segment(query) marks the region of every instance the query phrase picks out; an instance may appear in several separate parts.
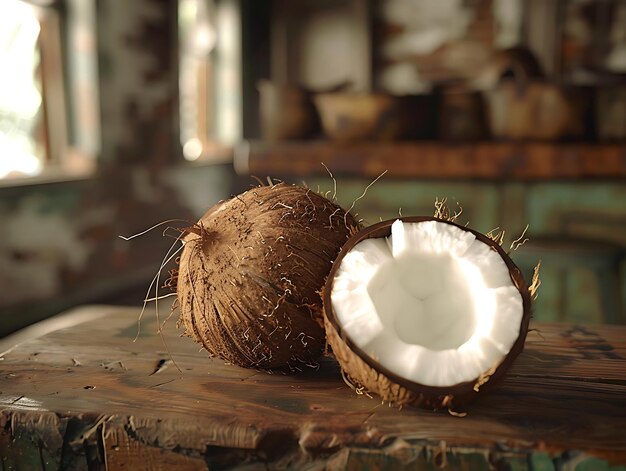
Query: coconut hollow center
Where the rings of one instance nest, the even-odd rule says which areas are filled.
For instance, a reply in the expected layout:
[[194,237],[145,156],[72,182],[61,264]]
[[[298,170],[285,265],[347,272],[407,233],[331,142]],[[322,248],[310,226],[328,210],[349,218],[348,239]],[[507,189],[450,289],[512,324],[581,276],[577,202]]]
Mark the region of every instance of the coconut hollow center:
[[382,324],[387,328],[393,329],[399,339],[408,344],[417,345],[436,351],[457,348],[463,344],[473,335],[478,317],[474,295],[480,296],[482,292],[472,293],[471,287],[461,266],[449,253],[412,253],[406,252],[400,257],[388,261],[380,266],[368,284],[367,291]]

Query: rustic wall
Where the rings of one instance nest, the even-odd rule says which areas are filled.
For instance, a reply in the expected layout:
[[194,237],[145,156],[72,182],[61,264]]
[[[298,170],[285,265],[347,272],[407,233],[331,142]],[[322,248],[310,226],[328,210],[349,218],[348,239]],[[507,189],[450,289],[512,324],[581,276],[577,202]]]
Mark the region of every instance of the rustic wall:
[[123,241],[117,236],[134,234],[162,221],[175,218],[194,220],[209,206],[229,194],[229,167],[220,167],[172,168],[151,176],[141,167],[102,175],[92,179],[74,182],[0,189],[0,219],[4,236],[0,241],[0,284],[4,287],[0,302],[0,334],[59,311],[71,305],[111,296],[115,293],[144,285],[155,272],[172,239],[162,237],[162,228],[130,242]]
[[177,37],[175,0],[97,0],[97,8],[102,138],[99,166],[93,177],[78,181],[0,188],[0,224],[3,236],[0,240],[0,286],[4,287],[0,302],[0,335],[79,303],[110,297],[116,293],[147,284],[172,240],[161,236],[162,228],[130,242],[123,241],[117,236],[134,234],[164,220],[175,218],[194,220],[210,206],[230,193],[231,171],[227,165],[186,166],[182,163],[178,133],[178,61],[175,45]]

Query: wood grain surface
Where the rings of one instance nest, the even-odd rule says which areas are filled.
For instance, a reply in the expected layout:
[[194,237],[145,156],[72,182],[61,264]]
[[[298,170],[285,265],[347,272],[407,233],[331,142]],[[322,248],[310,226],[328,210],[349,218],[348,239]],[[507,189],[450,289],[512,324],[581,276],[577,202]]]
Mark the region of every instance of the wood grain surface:
[[409,178],[473,180],[531,180],[622,179],[626,176],[626,144],[607,144],[498,141],[448,144],[428,141],[334,143],[330,141],[318,141],[271,143],[253,141],[239,146],[234,155],[235,168],[239,174],[279,177],[304,177],[327,174],[322,162],[337,176],[344,175],[360,176],[373,178],[388,170],[387,178],[405,179]]
[[[534,325],[525,348],[503,383],[467,410],[467,417],[457,417],[441,412],[389,408],[376,399],[356,394],[343,383],[338,367],[330,358],[322,361],[318,370],[306,368],[300,373],[289,375],[242,369],[207,357],[189,338],[180,338],[172,320],[167,323],[163,334],[175,363],[157,333],[153,310],[147,311],[136,343],[138,308],[95,306],[80,309],[0,342],[0,453],[4,469],[34,469],[85,469],[143,469],[224,469],[232,467],[312,469],[422,469],[442,464],[452,470],[461,455],[481,469],[506,461],[509,470],[516,459],[523,464],[543,457],[553,464],[558,460],[590,457],[605,466],[626,463],[626,326]],[[424,467],[414,467],[422,459]]]

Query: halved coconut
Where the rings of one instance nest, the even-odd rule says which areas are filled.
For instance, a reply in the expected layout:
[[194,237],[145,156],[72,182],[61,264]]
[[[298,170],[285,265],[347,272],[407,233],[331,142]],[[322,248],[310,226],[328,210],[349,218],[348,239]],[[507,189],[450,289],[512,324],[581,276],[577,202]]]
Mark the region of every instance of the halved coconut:
[[386,401],[398,405],[411,404],[435,409],[445,407],[450,410],[473,398],[502,375],[522,349],[527,332],[530,315],[530,295],[520,271],[497,242],[480,233],[445,220],[431,217],[407,217],[373,225],[351,237],[345,244],[328,277],[324,293],[325,326],[328,342],[346,375],[356,386],[378,394]]

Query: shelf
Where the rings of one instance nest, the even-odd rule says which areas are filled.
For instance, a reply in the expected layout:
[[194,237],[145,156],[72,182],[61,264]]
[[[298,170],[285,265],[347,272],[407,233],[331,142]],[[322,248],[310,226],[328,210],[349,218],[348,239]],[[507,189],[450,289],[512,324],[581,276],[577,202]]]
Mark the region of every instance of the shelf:
[[409,179],[510,180],[568,180],[591,179],[621,179],[626,177],[626,144],[558,143],[524,142],[485,142],[450,144],[433,141],[336,143],[322,140],[275,143],[258,141],[244,142],[235,150],[235,168],[239,174],[279,177],[307,177],[327,174],[322,162],[337,176],[375,177],[388,170],[387,178]]

